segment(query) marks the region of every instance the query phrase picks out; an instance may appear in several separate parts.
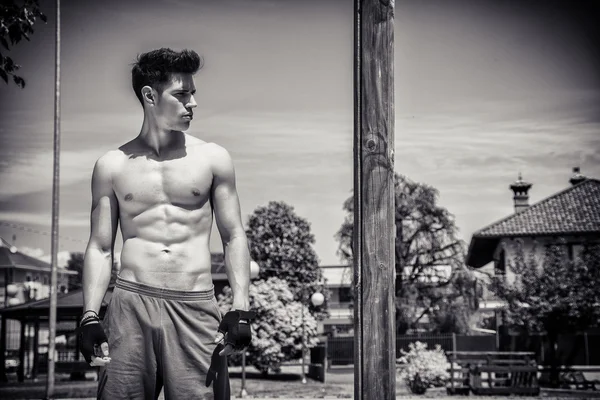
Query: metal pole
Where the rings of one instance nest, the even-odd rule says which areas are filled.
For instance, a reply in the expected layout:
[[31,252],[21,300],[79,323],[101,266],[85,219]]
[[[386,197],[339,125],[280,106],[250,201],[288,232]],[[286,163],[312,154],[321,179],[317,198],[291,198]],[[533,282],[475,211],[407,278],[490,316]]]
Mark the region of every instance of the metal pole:
[[587,332],[584,332],[584,336],[585,354],[585,365],[589,366],[590,365],[589,354],[589,347],[588,336]]
[[302,322],[302,360],[301,364],[302,372],[302,383],[305,384],[307,383],[305,375],[305,322],[304,309],[304,305],[306,302],[306,295],[304,290],[303,288],[302,299],[303,299],[302,304],[301,310]]
[[59,197],[60,135],[60,0],[56,0],[56,28],[55,33],[56,37],[55,48],[55,81],[54,148],[53,182],[52,201],[52,225],[51,248],[51,269],[50,292],[49,329],[48,362],[48,372],[47,379],[46,398],[50,399],[54,397],[55,371],[54,365],[56,330],[57,298],[57,267],[58,233]]
[[239,397],[242,398],[247,397],[248,394],[246,390],[246,373],[245,369],[246,365],[246,351],[245,349],[242,353],[242,376],[241,389]]

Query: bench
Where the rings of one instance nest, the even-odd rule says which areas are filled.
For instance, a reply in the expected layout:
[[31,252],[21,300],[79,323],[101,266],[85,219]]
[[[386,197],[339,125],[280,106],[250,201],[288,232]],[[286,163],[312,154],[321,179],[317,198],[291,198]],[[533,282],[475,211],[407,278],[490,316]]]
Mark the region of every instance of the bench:
[[600,381],[596,380],[590,380],[586,379],[582,371],[574,371],[570,372],[565,372],[561,378],[566,383],[570,385],[572,384],[575,385],[576,390],[586,390],[591,389],[597,391],[596,384],[600,384]]
[[[474,394],[481,395],[539,395],[540,389],[537,377],[538,370],[536,366],[532,365],[526,366],[502,365],[482,365],[480,366],[472,366],[470,374],[471,380],[470,385]],[[485,379],[482,374],[486,375]]]
[[471,390],[474,394],[503,395],[538,395],[540,391],[539,383],[537,377],[538,369],[533,352],[448,352],[450,364],[448,371],[450,375],[449,384],[446,389],[448,394],[463,394],[468,395]]

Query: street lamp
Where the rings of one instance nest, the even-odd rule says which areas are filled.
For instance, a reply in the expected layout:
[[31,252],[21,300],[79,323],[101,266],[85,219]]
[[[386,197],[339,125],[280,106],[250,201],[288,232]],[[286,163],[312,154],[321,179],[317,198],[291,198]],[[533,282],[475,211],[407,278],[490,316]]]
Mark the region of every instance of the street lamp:
[[[306,292],[303,289],[303,301],[301,309],[302,311],[301,316],[302,314],[302,361],[301,365],[302,371],[302,382],[303,384],[307,383],[305,375],[305,362],[306,354],[305,331],[304,308]],[[311,297],[311,303],[315,306],[319,306],[323,304],[324,298],[323,294],[319,292],[314,292]]]

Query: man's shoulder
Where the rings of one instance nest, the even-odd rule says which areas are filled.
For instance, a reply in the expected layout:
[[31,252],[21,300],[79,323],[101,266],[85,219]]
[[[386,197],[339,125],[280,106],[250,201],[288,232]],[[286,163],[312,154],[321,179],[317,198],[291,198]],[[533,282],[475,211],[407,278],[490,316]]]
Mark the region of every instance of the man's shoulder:
[[105,170],[111,169],[117,165],[122,159],[124,154],[120,149],[114,149],[108,151],[98,158],[96,162],[95,167]]
[[205,157],[209,157],[209,159],[228,159],[229,155],[228,151],[222,146],[216,143],[212,142],[207,142],[192,136],[186,137],[186,143],[187,147],[195,149]]
[[208,155],[212,158],[221,159],[227,159],[230,157],[229,153],[226,148],[216,143],[212,142],[208,142],[203,145],[203,149],[206,153]]

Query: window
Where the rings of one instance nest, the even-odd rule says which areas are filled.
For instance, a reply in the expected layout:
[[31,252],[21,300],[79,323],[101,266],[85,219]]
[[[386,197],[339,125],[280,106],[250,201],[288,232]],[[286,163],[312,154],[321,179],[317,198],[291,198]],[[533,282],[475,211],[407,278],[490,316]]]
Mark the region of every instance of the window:
[[580,252],[581,246],[577,244],[573,243],[568,243],[567,246],[567,253],[569,261],[574,261],[580,254]]
[[338,289],[339,301],[341,303],[348,303],[353,301],[351,289],[350,287],[341,287]]
[[505,275],[506,273],[506,268],[505,251],[502,249],[500,252],[498,259],[495,263],[495,274],[498,275]]

